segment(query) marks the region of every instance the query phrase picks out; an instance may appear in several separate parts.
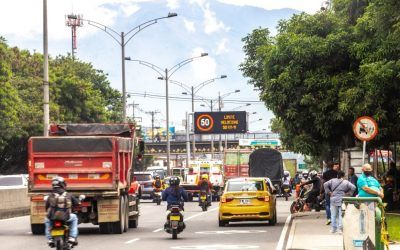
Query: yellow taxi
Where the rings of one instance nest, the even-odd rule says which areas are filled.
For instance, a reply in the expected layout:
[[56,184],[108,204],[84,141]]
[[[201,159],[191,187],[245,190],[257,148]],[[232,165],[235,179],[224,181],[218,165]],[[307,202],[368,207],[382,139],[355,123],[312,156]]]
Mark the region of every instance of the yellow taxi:
[[275,225],[277,221],[276,206],[276,198],[272,191],[268,187],[266,178],[259,178],[249,177],[247,178],[237,178],[228,180],[225,186],[224,192],[220,200],[219,207],[219,226],[224,226],[228,224],[232,221],[268,221],[270,225]]

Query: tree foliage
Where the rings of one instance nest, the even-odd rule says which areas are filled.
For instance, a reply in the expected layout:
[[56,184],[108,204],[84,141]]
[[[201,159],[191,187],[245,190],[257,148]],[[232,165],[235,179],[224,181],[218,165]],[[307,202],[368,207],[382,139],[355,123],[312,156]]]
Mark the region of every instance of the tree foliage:
[[355,142],[352,132],[352,122],[361,115],[371,115],[378,121],[380,133],[375,145],[383,145],[399,139],[400,83],[400,44],[400,2],[393,0],[335,0],[333,4],[333,9],[319,12],[313,15],[303,13],[295,15],[288,20],[281,21],[278,26],[278,34],[272,37],[267,29],[260,28],[255,30],[243,39],[246,57],[240,68],[244,75],[250,79],[248,82],[261,90],[261,98],[275,115],[272,126],[273,130],[280,132],[282,141],[289,149],[323,159],[331,160],[340,148],[353,146]]
[[[42,135],[43,127],[43,56],[37,52],[32,54],[28,51],[8,47],[5,39],[1,38],[0,43],[0,173],[6,173],[23,172],[26,168],[26,149],[27,139],[31,136]],[[100,70],[95,69],[90,63],[74,60],[69,56],[59,56],[49,60],[50,107],[50,121],[59,123],[72,122],[116,122],[121,121],[121,94],[111,87],[106,74]]]

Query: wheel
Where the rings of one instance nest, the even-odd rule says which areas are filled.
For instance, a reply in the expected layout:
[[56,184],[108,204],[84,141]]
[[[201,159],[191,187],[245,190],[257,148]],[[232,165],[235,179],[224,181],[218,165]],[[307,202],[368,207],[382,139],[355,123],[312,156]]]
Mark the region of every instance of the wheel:
[[193,201],[193,196],[190,192],[188,195],[188,201],[191,202]]
[[125,213],[124,220],[124,232],[127,232],[129,228],[129,200],[128,196],[124,196]]
[[116,234],[122,234],[124,229],[124,224],[125,208],[124,199],[122,195],[120,198],[119,220],[116,222],[112,222],[113,228],[113,233]]
[[290,195],[286,194],[285,196],[285,200],[288,201],[288,196]]
[[270,226],[272,226],[276,225],[277,221],[277,217],[276,210],[275,208],[273,218],[272,219],[268,221]]
[[45,231],[45,225],[43,224],[31,224],[31,230],[33,235],[43,235]]
[[207,204],[204,202],[203,201],[202,207],[202,211],[207,211]]
[[219,223],[219,227],[224,227],[229,224],[229,221],[221,220],[220,217],[218,221]]
[[55,247],[56,245],[56,250],[64,250],[64,248],[62,240],[59,238],[57,240],[56,238]]
[[160,205],[161,204],[161,200],[159,199],[157,199],[157,205]]
[[291,204],[290,209],[290,213],[292,214],[300,212],[302,209],[302,204],[298,202],[295,201]]
[[177,233],[178,235],[177,230],[178,229],[173,229],[172,232],[172,239],[177,239]]

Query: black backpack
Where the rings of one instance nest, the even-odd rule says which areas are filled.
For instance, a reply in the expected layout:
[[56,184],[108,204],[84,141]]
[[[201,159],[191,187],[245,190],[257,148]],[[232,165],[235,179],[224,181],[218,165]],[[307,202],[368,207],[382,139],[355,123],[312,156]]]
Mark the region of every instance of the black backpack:
[[47,212],[47,216],[50,220],[55,221],[53,220],[67,221],[71,212],[72,202],[71,197],[67,195],[67,191],[61,194],[61,195],[57,193],[51,193],[48,198],[49,207]]

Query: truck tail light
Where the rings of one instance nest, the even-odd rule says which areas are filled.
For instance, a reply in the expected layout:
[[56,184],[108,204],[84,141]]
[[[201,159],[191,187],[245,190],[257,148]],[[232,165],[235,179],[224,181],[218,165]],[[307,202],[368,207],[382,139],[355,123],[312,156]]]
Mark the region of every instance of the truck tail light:
[[221,197],[221,203],[225,203],[233,201],[233,197]]
[[37,202],[44,201],[44,196],[32,196],[31,199],[32,202]]
[[111,168],[112,166],[112,162],[103,162],[102,165],[103,168]]
[[44,162],[35,162],[34,166],[35,164],[35,169],[43,169],[45,166]]

